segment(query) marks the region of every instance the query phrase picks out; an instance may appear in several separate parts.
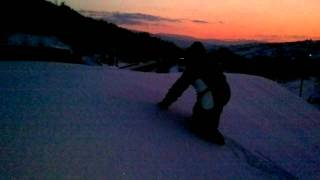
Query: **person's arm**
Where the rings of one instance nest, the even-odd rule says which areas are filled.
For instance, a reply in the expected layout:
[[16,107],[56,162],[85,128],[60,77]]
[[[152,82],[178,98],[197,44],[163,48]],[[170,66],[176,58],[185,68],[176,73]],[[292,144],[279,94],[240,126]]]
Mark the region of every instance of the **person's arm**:
[[173,85],[168,91],[168,92],[163,100],[158,104],[162,109],[166,109],[181,96],[184,91],[188,88],[192,81],[192,75],[187,71],[185,71],[182,75]]

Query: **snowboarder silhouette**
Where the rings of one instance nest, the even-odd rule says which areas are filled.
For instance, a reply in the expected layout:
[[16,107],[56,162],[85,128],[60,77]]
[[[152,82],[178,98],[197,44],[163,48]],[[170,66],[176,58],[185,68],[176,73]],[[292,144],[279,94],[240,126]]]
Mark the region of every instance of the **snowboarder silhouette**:
[[194,87],[197,93],[197,100],[193,108],[193,112],[191,124],[192,130],[202,137],[216,144],[223,145],[225,144],[224,137],[218,130],[220,117],[224,107],[229,101],[231,93],[230,88],[222,71],[214,61],[210,61],[207,57],[207,53],[201,42],[194,42],[186,51],[186,68],[182,75],[173,85],[169,90],[165,97],[158,105],[161,109],[166,109],[181,96],[184,91],[191,85]]

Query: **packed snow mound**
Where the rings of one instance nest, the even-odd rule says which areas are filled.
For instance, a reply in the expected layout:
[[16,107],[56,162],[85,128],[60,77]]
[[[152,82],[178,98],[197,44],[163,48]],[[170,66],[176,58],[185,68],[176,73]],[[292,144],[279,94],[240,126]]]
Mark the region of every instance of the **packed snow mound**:
[[272,178],[287,179],[316,179],[320,177],[320,133],[320,112],[301,99],[275,83],[264,78],[235,74],[226,74],[232,90],[232,99],[225,109],[221,121],[221,131],[226,137],[226,145],[221,147],[204,141],[188,131],[185,126],[187,119],[191,116],[195,95],[191,87],[168,111],[159,110],[156,105],[163,97],[168,89],[180,74],[162,74],[121,71],[104,67],[91,67],[79,65],[31,62],[0,62],[0,128],[0,157],[1,161],[0,176],[5,179],[203,179],[268,179]]

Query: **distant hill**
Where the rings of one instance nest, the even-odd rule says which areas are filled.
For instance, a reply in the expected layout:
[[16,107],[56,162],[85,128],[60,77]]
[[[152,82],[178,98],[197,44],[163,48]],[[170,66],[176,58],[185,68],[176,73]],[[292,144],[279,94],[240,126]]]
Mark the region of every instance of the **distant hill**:
[[165,41],[155,37],[150,36],[150,34],[141,32],[133,32],[104,21],[98,20],[83,16],[63,3],[59,6],[44,0],[30,0],[26,1],[14,0],[2,1],[0,4],[0,18],[1,24],[0,43],[4,41],[5,37],[9,34],[16,33],[28,33],[32,34],[56,36],[71,47],[75,52],[80,54],[105,53],[112,54],[135,61],[143,61],[149,59],[168,59],[176,57],[180,53],[180,49],[173,43]]
[[[228,46],[229,53],[237,54],[237,57],[227,63],[234,68],[243,73],[259,75],[273,79],[292,79],[304,77],[315,76],[319,77],[320,59],[320,41],[305,40],[307,41],[292,42],[270,43],[257,43],[240,45]],[[221,59],[225,59],[226,55]],[[239,63],[242,64],[240,67]]]
[[161,39],[171,41],[178,45],[179,47],[184,48],[188,47],[195,41],[200,41],[204,44],[207,49],[216,49],[222,46],[239,45],[253,43],[258,43],[258,41],[252,40],[229,40],[209,39],[205,39],[197,38],[189,36],[172,34],[163,34],[159,33],[161,34],[155,34],[155,36],[161,38]]
[[290,58],[290,57],[305,56],[310,56],[310,58],[319,58],[320,56],[320,41],[306,40],[304,41],[291,42],[269,43],[257,43],[249,44],[237,45],[229,46],[229,48],[233,50],[236,53],[250,59],[254,58],[258,56],[275,57],[280,56]]

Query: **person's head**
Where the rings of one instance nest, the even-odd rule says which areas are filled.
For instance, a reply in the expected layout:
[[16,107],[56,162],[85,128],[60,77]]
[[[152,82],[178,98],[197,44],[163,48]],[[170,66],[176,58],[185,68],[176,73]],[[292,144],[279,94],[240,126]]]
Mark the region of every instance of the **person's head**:
[[198,64],[202,62],[200,61],[205,61],[205,60],[207,53],[207,52],[205,48],[201,42],[194,42],[191,46],[186,49],[186,66],[193,66]]

